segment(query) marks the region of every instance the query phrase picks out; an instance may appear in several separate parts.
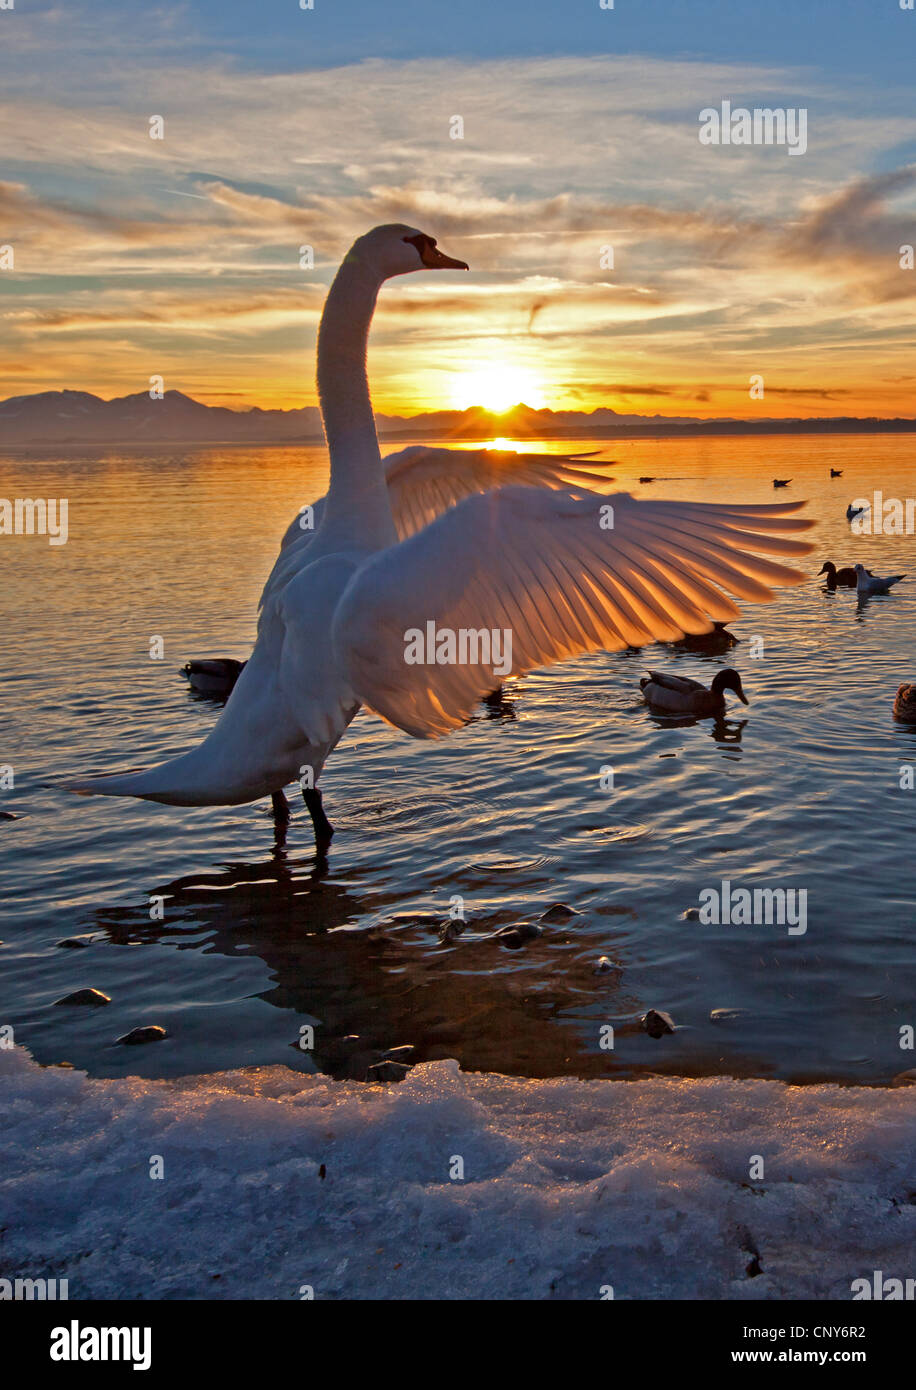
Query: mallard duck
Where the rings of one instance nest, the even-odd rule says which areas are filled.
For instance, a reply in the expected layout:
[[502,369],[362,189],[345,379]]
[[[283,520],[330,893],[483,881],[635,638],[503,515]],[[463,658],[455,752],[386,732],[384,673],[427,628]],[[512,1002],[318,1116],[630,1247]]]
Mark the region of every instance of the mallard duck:
[[721,713],[725,707],[725,690],[733,690],[744,704],[749,703],[743,691],[739,673],[734,668],[723,668],[716,675],[709,689],[693,679],[653,671],[639,681],[646,703],[668,713],[684,713],[705,716]]
[[773,484],[774,488],[778,488],[787,486],[792,480],[790,479],[774,479]]
[[180,670],[180,674],[188,681],[191,688],[199,693],[214,696],[228,696],[234,687],[246,663],[233,659],[207,659],[203,660],[190,661]]
[[894,715],[897,719],[916,723],[916,684],[906,683],[900,686],[896,694],[894,705]]
[[711,653],[720,653],[737,644],[740,639],[730,632],[723,621],[714,621],[712,632],[697,634],[687,634],[683,637],[669,644],[680,650],[690,650]]
[[846,519],[849,521],[862,514],[868,509],[864,506],[860,507],[856,507],[852,504],[849,504],[846,511]]
[[818,578],[822,573],[827,575],[826,586],[829,591],[834,591],[839,587],[854,589],[857,587],[857,579],[855,569],[851,567],[844,567],[838,570],[834,563],[830,561],[826,561],[818,573]]
[[860,563],[854,567],[857,578],[857,591],[860,596],[883,595],[888,593],[892,587],[906,577],[905,573],[883,578],[873,575],[864,568]]

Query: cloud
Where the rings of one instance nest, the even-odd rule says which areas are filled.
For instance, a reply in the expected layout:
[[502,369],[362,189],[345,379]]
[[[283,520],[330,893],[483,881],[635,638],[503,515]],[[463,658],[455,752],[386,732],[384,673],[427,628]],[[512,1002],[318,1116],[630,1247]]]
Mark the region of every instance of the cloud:
[[[169,344],[177,370],[221,371],[226,390],[238,389],[233,358],[262,363],[289,383],[305,380],[323,288],[352,238],[378,222],[405,221],[429,231],[473,266],[461,284],[417,277],[385,288],[373,332],[374,378],[384,384],[410,375],[403,360],[421,345],[427,393],[466,362],[510,353],[554,389],[662,397],[683,380],[685,397],[709,406],[755,368],[793,383],[780,390],[825,402],[849,387],[825,385],[824,354],[846,361],[866,351],[888,384],[906,368],[916,273],[899,269],[898,246],[913,241],[914,167],[879,172],[891,130],[895,145],[916,137],[916,121],[898,91],[872,92],[868,108],[811,73],[803,75],[812,108],[809,154],[789,162],[779,150],[702,148],[697,138],[697,114],[717,93],[766,92],[793,105],[800,75],[756,66],[601,55],[477,62],[372,60],[333,68],[262,72],[195,56],[203,36],[186,45],[188,18],[171,8],[152,15],[148,47],[120,39],[123,29],[84,10],[24,21],[13,33],[2,110],[9,181],[0,184],[0,227],[17,252],[1,315],[22,375],[85,347],[95,371],[115,373]],[[465,140],[449,140],[449,118],[458,111],[465,119]],[[147,118],[164,114],[165,140],[150,141]],[[315,248],[315,272],[298,268],[300,244]],[[602,269],[602,247],[614,248],[614,270]]]

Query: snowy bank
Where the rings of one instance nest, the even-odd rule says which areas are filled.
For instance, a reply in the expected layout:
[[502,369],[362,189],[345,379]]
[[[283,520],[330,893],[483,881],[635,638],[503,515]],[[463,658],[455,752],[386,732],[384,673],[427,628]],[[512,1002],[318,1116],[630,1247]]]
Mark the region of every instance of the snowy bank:
[[[68,1277],[70,1298],[298,1298],[305,1284],[320,1298],[596,1298],[610,1284],[617,1298],[850,1298],[850,1281],[878,1269],[897,1277],[912,1275],[916,1236],[916,1090],[788,1086],[776,1081],[655,1077],[640,1081],[523,1080],[462,1072],[448,1060],[417,1066],[398,1086],[366,1086],[270,1067],[172,1081],[90,1080],[80,1071],[38,1066],[24,1050],[0,1051],[0,1209],[2,1277]],[[749,1178],[752,1155],[763,1156],[765,1176]],[[149,1177],[160,1156],[165,1176]]]

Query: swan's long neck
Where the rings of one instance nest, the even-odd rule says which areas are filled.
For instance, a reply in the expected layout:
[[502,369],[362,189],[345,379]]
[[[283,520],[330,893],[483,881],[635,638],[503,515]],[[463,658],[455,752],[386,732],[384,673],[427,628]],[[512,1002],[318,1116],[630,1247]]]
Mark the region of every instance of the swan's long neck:
[[368,335],[381,281],[351,252],[339,269],[327,297],[319,329],[317,356],[317,385],[324,427],[330,453],[331,475],[323,525],[341,522],[351,529],[357,526],[371,542],[377,525],[382,530],[378,543],[390,543],[392,523],[367,378],[366,358]]

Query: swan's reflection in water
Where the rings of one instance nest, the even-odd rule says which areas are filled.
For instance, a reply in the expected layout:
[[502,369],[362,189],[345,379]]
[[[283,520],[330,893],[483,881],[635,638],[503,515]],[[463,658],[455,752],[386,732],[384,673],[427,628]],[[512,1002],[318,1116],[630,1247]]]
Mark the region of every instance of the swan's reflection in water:
[[[477,915],[453,940],[443,931],[446,913],[396,911],[398,902],[364,886],[357,875],[335,881],[325,864],[288,858],[282,848],[262,862],[229,864],[218,870],[188,875],[151,889],[149,896],[165,899],[165,920],[152,922],[142,907],[99,911],[95,922],[112,942],[172,945],[228,955],[257,953],[273,975],[273,987],[255,996],[315,1026],[315,1049],[310,1055],[319,1069],[335,1076],[364,1080],[367,1065],[394,1047],[412,1046],[411,1063],[457,1056],[463,1068],[534,1076],[605,1075],[616,1068],[614,1054],[600,1048],[600,1025],[612,1019],[619,1031],[638,1032],[638,1000],[620,985],[621,963],[613,948],[614,924],[605,922],[600,953],[593,937],[563,923],[544,923],[541,934],[519,950],[509,949],[494,933],[521,918],[507,909]],[[609,955],[613,969],[596,977],[597,955]],[[632,916],[625,908],[598,909],[620,920]],[[297,1047],[296,1026],[292,1026],[288,1042]],[[594,1016],[594,1025],[583,1026],[583,1016]]]

